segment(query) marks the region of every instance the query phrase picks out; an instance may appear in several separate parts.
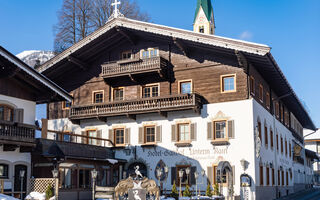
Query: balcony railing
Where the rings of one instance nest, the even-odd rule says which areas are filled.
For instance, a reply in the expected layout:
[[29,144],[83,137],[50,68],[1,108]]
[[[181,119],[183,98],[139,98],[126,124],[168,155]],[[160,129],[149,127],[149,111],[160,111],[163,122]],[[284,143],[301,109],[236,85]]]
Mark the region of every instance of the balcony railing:
[[159,56],[156,57],[144,59],[130,59],[116,62],[108,63],[102,65],[102,71],[101,76],[105,78],[111,77],[122,76],[126,75],[143,73],[163,70],[166,66],[166,63],[164,59]]
[[164,97],[159,97],[142,99],[127,101],[110,102],[110,103],[82,106],[74,106],[70,109],[70,113],[69,117],[71,120],[75,120],[93,118],[105,117],[127,115],[134,115],[139,114],[159,112],[163,112],[192,109],[195,111],[199,112],[202,106],[201,97],[197,94],[180,94],[176,95],[172,95]]
[[21,124],[11,123],[13,122],[0,121],[0,139],[3,140],[17,141],[24,142],[22,141],[29,142],[34,142],[35,138],[35,127],[31,126],[32,125]]

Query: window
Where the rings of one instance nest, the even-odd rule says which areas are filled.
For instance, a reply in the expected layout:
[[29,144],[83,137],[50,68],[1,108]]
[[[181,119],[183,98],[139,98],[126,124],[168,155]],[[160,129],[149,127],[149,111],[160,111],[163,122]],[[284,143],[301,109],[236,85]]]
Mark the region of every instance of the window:
[[190,141],[190,124],[186,123],[188,124],[178,124],[178,131],[179,141]]
[[145,133],[145,139],[146,143],[155,143],[155,126],[146,126],[144,131]]
[[115,101],[119,101],[124,100],[124,89],[122,88],[114,88],[113,91],[113,100]]
[[263,87],[260,83],[259,88],[259,99],[262,103],[263,101]]
[[115,145],[118,146],[124,145],[125,143],[124,136],[125,138],[124,133],[124,129],[116,129],[114,130],[115,138]]
[[199,33],[204,33],[204,26],[200,26],[199,29]]
[[132,52],[130,51],[125,51],[121,53],[121,59],[123,60],[127,59],[131,59],[132,57]]
[[155,48],[150,48],[146,50],[141,50],[141,59],[145,59],[149,58],[158,57],[159,55],[159,50]]
[[0,105],[0,120],[7,121],[13,121],[13,119],[14,109],[12,107],[5,105]]
[[[77,188],[77,178],[78,176],[77,169],[71,168],[60,168],[59,171],[59,175],[60,179],[59,184],[59,188],[71,189],[72,188]],[[84,187],[83,185],[82,183],[82,187]],[[83,179],[82,180],[83,182]]]
[[275,171],[273,167],[271,171],[272,171],[272,184],[274,187],[275,183]]
[[285,155],[287,156],[288,155],[287,148],[287,141],[285,139]]
[[235,75],[225,75],[227,76],[222,76],[221,79],[222,88],[222,92],[235,92],[236,90],[236,80]]
[[287,110],[285,110],[284,115],[284,121],[286,126],[289,126],[289,114]]
[[287,187],[289,184],[288,175],[288,171],[286,171],[286,183]]
[[142,92],[143,94],[142,93],[143,98],[155,97],[159,96],[159,86],[157,85],[153,85],[151,86],[144,86],[142,90]]
[[179,90],[180,94],[191,94],[192,92],[192,82],[190,81],[183,81],[179,82]]
[[250,91],[253,96],[255,93],[255,81],[253,77],[254,76],[250,76]]
[[262,141],[262,136],[261,131],[262,133],[261,126],[261,122],[258,122],[258,138],[259,136],[261,143]]
[[270,108],[270,95],[267,91],[266,96],[266,106],[269,110]]
[[86,169],[80,169],[79,172],[79,187],[82,188],[90,188],[91,179],[91,175],[90,171],[92,170]]
[[291,143],[289,143],[289,157],[293,156],[292,155]]
[[104,101],[104,92],[102,91],[96,91],[94,92],[93,93],[93,103],[103,103]]
[[8,165],[4,164],[0,164],[0,179],[8,179],[8,173],[9,173],[8,169]]
[[87,136],[90,137],[86,140],[88,141],[87,144],[92,145],[97,145],[97,140],[95,139],[89,138],[92,137],[97,137],[97,131],[95,130],[88,130],[87,132]]
[[273,136],[273,132],[274,131],[270,130],[270,140],[271,148],[275,147],[274,146]]
[[266,180],[267,178],[266,185],[269,186],[270,184],[270,174],[269,167],[266,167]]
[[186,172],[187,167],[188,168],[190,169],[190,165],[179,165],[177,166],[176,167],[176,175],[177,185],[180,185],[179,171],[181,170],[183,171],[183,175],[181,179],[181,185],[183,186],[190,185],[191,177],[190,179],[190,175],[189,173],[189,178]]
[[278,118],[279,118],[279,104],[277,101],[275,104],[275,113]]
[[217,140],[221,139],[225,139],[227,138],[226,123],[228,122],[224,121],[215,121],[214,124],[214,139]]
[[283,123],[284,116],[283,107],[281,104],[280,109],[280,119]]
[[282,169],[281,174],[281,181],[282,179],[281,183],[282,181],[282,186],[284,186],[284,171]]
[[263,186],[264,185],[264,181],[263,178],[264,180],[263,175],[263,166],[260,166],[260,186]]
[[71,108],[72,104],[71,102],[63,101],[62,104],[62,108],[63,110],[67,110]]
[[281,184],[280,180],[281,180],[280,174],[280,170],[278,168],[278,186],[282,185]]
[[268,147],[268,130],[266,125],[264,129],[265,137],[265,145],[267,149]]

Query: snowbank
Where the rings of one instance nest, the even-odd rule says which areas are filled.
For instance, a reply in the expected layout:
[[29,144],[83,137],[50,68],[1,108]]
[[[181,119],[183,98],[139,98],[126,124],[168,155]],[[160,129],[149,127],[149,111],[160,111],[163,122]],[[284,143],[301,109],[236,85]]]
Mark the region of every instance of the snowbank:
[[24,199],[27,200],[45,200],[46,198],[45,193],[33,192],[32,192]]
[[2,194],[0,194],[0,200],[19,200],[13,197]]

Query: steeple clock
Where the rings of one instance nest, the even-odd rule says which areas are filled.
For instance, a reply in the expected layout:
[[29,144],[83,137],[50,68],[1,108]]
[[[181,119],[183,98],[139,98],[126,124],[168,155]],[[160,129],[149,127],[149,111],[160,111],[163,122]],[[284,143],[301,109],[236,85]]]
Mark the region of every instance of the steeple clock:
[[197,0],[197,6],[195,14],[193,27],[195,32],[214,35],[213,34],[215,33],[215,24],[213,12],[213,8],[211,2],[211,0]]

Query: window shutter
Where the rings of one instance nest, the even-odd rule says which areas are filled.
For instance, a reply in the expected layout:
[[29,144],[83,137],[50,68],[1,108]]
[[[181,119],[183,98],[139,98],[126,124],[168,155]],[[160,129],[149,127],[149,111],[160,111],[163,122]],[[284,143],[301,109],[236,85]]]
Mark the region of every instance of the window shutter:
[[[98,130],[97,133],[97,138],[103,139],[102,138],[102,130]],[[102,144],[102,140],[97,140],[97,146],[101,146]]]
[[162,142],[162,127],[160,126],[156,126],[156,142],[158,143]]
[[23,123],[24,115],[24,109],[14,109],[14,115],[13,119],[14,117],[14,122],[17,123]]
[[191,141],[196,141],[197,137],[197,124],[196,123],[192,123],[190,126],[192,127],[190,127],[191,131],[191,139],[190,137]]
[[[81,137],[81,139],[80,143],[86,144],[87,142],[87,138],[83,137]],[[82,136],[86,136],[86,131],[82,131],[81,134]]]
[[125,131],[125,144],[130,144],[130,128],[126,128]]
[[210,186],[211,184],[212,186],[214,184],[213,177],[214,179],[213,174],[213,167],[207,167],[207,175]]
[[171,183],[173,186],[173,183],[175,183],[177,187],[177,182],[176,177],[177,179],[176,174],[176,167],[171,167]]
[[191,167],[191,185],[195,185],[196,183],[196,181],[194,173],[195,173],[197,169],[194,165],[194,167]]
[[235,138],[234,131],[234,120],[230,120],[229,122],[228,120],[228,137],[232,139]]
[[138,143],[140,144],[144,144],[144,127],[139,127],[139,134]]
[[174,124],[175,125],[171,125],[171,132],[172,136],[171,134],[172,138],[172,142],[176,142],[177,140],[177,135],[176,131],[177,133],[176,129],[176,125]]
[[233,178],[233,185],[235,185],[235,176],[236,178],[235,173],[235,166],[232,166],[232,170]]
[[114,135],[113,129],[109,129],[109,134],[108,132],[109,136],[108,135],[109,140],[113,141],[111,142],[114,143],[115,146]]
[[212,126],[212,122],[208,122],[207,125],[207,139],[209,140],[213,140],[213,135]]

